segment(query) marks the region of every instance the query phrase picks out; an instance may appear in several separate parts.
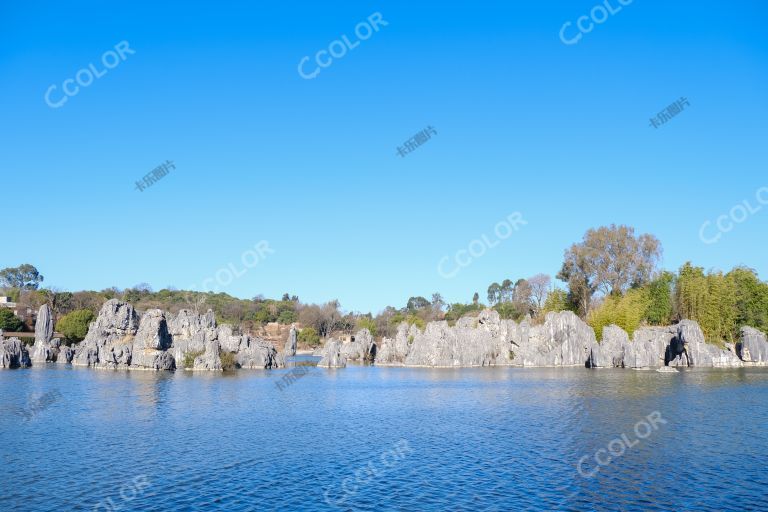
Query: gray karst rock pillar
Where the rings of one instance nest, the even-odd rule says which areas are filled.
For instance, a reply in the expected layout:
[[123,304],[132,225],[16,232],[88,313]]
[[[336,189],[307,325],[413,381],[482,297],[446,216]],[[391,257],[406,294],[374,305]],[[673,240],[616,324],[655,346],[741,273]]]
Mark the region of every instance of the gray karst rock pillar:
[[284,355],[288,357],[295,356],[297,348],[297,333],[295,325],[291,325],[289,335],[285,345],[284,351]]
[[52,340],[54,329],[54,321],[52,312],[48,305],[44,304],[40,308],[37,315],[35,326],[35,340],[31,356],[32,363],[41,363],[52,362],[56,360],[59,349],[60,343],[58,339]]
[[40,342],[45,343],[49,342],[52,338],[54,330],[54,322],[52,313],[48,305],[44,304],[40,308],[38,312],[35,327],[35,341],[36,343]]

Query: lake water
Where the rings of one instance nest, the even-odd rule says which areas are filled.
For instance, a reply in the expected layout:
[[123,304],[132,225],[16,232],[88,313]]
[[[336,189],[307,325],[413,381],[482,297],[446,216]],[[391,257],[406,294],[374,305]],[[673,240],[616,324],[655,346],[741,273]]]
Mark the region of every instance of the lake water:
[[[55,366],[0,372],[0,456],[4,473],[0,479],[0,510],[62,511],[67,510],[414,510],[491,511],[536,510],[768,510],[768,370],[755,368],[732,370],[699,369],[666,374],[653,371],[489,368],[446,370],[356,367],[332,371],[314,368],[272,371],[241,371],[230,374],[119,372]],[[279,379],[293,371],[295,380]]]

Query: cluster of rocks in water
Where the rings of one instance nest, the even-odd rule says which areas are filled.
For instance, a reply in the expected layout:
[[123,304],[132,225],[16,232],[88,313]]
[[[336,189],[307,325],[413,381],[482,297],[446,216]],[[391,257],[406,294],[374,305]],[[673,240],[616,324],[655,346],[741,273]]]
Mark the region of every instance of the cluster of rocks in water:
[[764,333],[749,327],[742,328],[739,343],[723,348],[707,343],[698,324],[690,319],[668,327],[643,327],[636,330],[631,340],[625,331],[614,325],[605,327],[601,342],[597,341],[593,329],[571,312],[548,313],[542,325],[533,325],[528,319],[521,322],[501,319],[495,310],[485,310],[476,317],[463,317],[453,327],[444,321],[429,322],[423,330],[404,322],[400,325],[394,338],[383,338],[378,348],[366,330],[358,332],[353,342],[343,344],[331,339],[320,353],[322,357],[319,367],[344,367],[347,361],[371,361],[380,366],[433,367],[470,367],[493,366],[536,367],[584,366],[591,368],[730,367],[768,365],[768,342]]
[[51,362],[110,369],[173,370],[184,367],[194,370],[222,370],[227,366],[243,368],[280,368],[285,366],[284,359],[271,344],[262,339],[236,333],[230,325],[217,325],[212,310],[202,315],[185,309],[173,314],[150,308],[140,318],[131,304],[112,299],[104,304],[83,341],[71,347],[65,345],[57,338],[53,338],[53,321],[50,309],[45,304],[41,307],[37,318],[34,344],[30,353],[18,338],[0,339],[0,368],[24,367]]
[[[367,329],[359,330],[349,343],[331,339],[315,354],[321,356],[318,367],[343,368],[348,361],[385,366],[430,367],[470,367],[493,366],[536,367],[585,366],[591,368],[735,367],[768,365],[768,341],[764,333],[750,327],[742,327],[738,343],[723,348],[707,343],[698,324],[687,319],[668,327],[641,327],[631,337],[615,325],[604,328],[601,342],[597,341],[593,329],[571,312],[548,313],[543,324],[533,325],[528,319],[521,322],[501,319],[496,311],[486,309],[476,317],[464,317],[451,327],[446,321],[429,322],[423,330],[403,322],[393,338],[384,337],[378,345]],[[298,331],[292,326],[282,354],[262,338],[236,333],[230,325],[217,325],[212,310],[202,315],[184,309],[173,315],[157,309],[147,310],[140,318],[130,304],[113,299],[105,303],[82,342],[69,348],[53,337],[53,319],[48,306],[42,306],[38,316],[31,354],[18,338],[0,339],[0,368],[23,367],[51,362],[112,369],[172,370],[183,367],[195,370],[221,370],[227,367],[271,369],[285,367],[285,357],[296,355]]]

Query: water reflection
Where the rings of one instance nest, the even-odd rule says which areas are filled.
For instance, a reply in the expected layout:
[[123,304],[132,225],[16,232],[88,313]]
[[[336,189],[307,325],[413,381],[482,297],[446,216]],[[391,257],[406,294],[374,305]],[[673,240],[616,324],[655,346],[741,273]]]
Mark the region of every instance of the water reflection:
[[[14,406],[56,388],[63,397],[26,424],[1,416],[0,452],[6,472],[15,477],[0,484],[0,508],[34,510],[91,508],[108,494],[103,491],[145,473],[154,485],[130,505],[142,509],[240,509],[331,510],[322,497],[323,488],[338,488],[341,479],[378,457],[384,448],[405,438],[414,453],[363,492],[355,493],[353,506],[363,510],[396,509],[453,510],[639,510],[760,508],[758,498],[768,481],[761,456],[768,448],[768,369],[693,369],[672,373],[614,370],[504,368],[428,369],[353,366],[337,370],[313,369],[282,392],[274,383],[289,371],[191,372],[106,371],[55,366],[43,369],[0,372],[0,397]],[[592,457],[622,435],[632,436],[636,423],[656,410],[669,422],[606,464],[590,479],[578,473],[581,458]],[[730,492],[723,476],[738,471],[738,493]],[[35,483],[46,480],[43,490]]]

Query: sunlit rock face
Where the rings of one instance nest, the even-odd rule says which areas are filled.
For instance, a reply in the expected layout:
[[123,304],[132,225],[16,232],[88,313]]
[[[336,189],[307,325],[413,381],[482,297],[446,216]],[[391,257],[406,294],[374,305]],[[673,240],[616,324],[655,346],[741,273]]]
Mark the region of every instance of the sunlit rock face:
[[[520,323],[500,319],[498,313],[492,310],[485,310],[476,317],[464,317],[451,327],[445,321],[429,322],[423,331],[401,323],[394,339],[384,337],[376,357],[376,364],[435,367],[509,366],[538,367],[583,366],[594,368],[652,368],[666,366],[737,367],[743,364],[734,351],[706,343],[697,322],[686,320],[672,326],[639,328],[631,339],[625,331],[615,325],[604,327],[602,340],[598,343],[592,328],[570,311],[548,313],[542,325],[532,325],[528,318]],[[748,331],[747,352],[752,345],[757,354],[762,354],[760,333]]]
[[318,367],[333,368],[341,368],[346,367],[347,361],[345,357],[341,353],[341,342],[332,338],[326,342],[326,344],[323,350],[322,357],[318,364]]
[[188,354],[192,363],[189,369],[202,370],[223,370],[221,354],[233,354],[226,359],[233,361],[234,367],[253,368],[284,368],[284,360],[271,344],[259,338],[253,339],[244,334],[236,333],[230,325],[217,326],[213,310],[201,315],[185,309],[174,315],[155,309],[147,310],[140,319],[130,304],[113,299],[104,304],[96,320],[90,326],[86,337],[72,352],[64,350],[64,358],[78,365],[117,369],[156,370],[173,370],[180,366]]
[[751,327],[743,327],[740,332],[740,338],[736,348],[737,354],[741,360],[748,364],[761,366],[768,365],[768,341],[764,333]]

